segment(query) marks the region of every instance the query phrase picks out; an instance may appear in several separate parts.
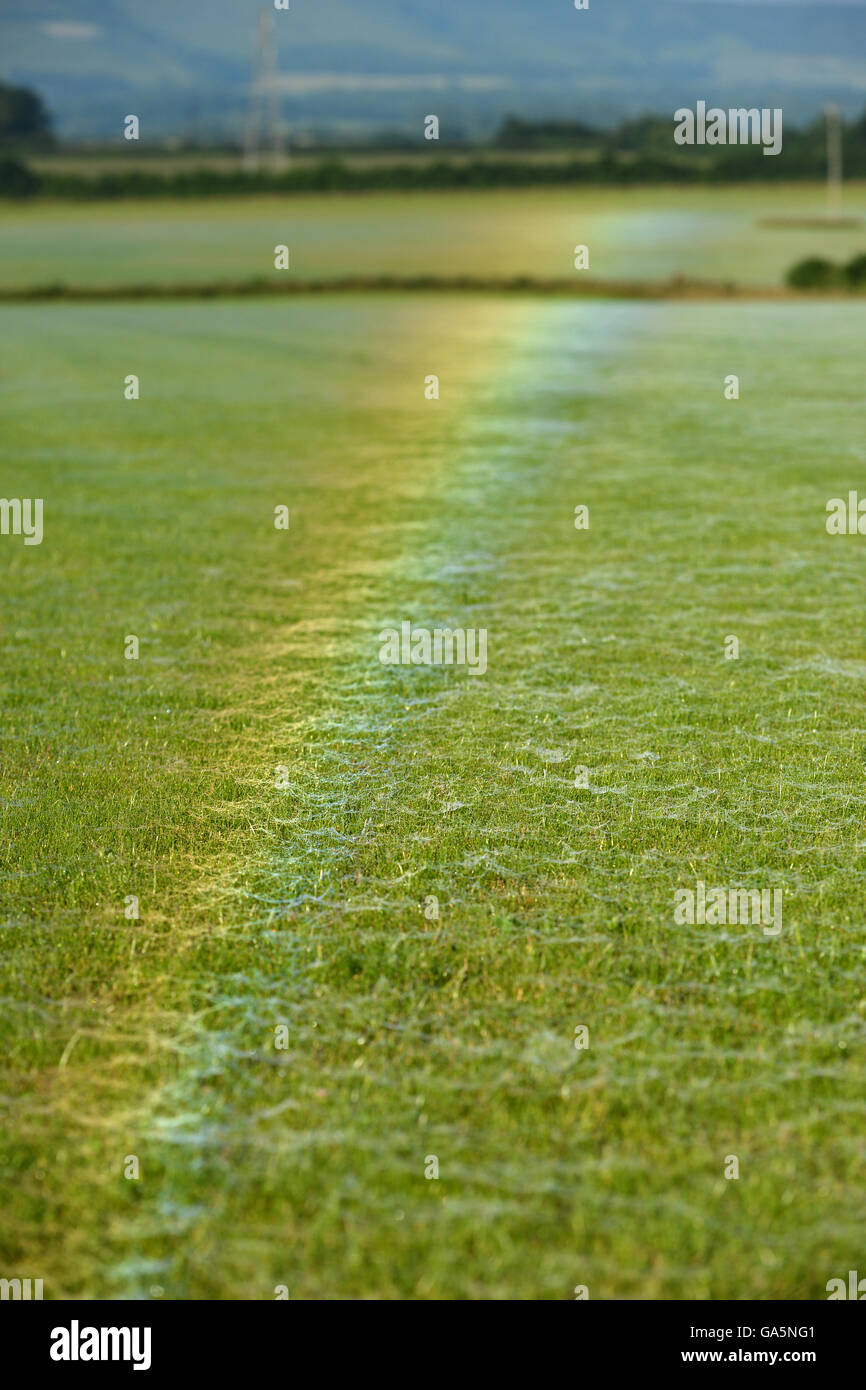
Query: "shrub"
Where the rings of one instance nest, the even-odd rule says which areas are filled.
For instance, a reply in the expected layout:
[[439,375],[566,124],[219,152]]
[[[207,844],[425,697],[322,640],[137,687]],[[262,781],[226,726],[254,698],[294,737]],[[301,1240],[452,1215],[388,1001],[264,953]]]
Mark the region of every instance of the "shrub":
[[794,289],[818,289],[837,288],[845,283],[844,274],[840,267],[825,259],[818,257],[810,257],[798,263],[787,274],[787,284]]
[[849,287],[860,290],[866,289],[866,253],[862,253],[851,260],[844,268],[844,275]]

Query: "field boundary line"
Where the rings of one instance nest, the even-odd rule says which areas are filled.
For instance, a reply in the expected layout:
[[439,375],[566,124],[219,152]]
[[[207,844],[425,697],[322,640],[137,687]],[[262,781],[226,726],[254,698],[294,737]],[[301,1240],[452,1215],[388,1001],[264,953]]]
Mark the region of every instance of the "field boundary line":
[[537,278],[528,276],[492,277],[419,275],[415,276],[373,275],[275,281],[264,278],[196,283],[152,283],[100,286],[76,286],[58,282],[20,287],[0,287],[0,303],[20,303],[68,301],[81,302],[292,296],[338,293],[415,292],[521,294],[573,298],[668,300],[674,299],[764,301],[860,300],[864,295],[845,289],[796,290],[785,286],[746,286],[728,282],[710,282],[675,276],[663,281],[644,280]]

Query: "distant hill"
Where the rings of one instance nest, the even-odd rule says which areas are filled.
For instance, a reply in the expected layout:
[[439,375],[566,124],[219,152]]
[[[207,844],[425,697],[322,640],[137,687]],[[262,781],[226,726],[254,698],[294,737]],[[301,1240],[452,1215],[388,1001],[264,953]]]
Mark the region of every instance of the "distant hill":
[[[590,0],[589,11],[575,11],[571,0],[292,0],[289,12],[275,12],[284,117],[291,131],[314,128],[356,133],[385,128],[418,131],[424,114],[435,111],[443,122],[443,133],[489,134],[505,114],[578,118],[594,126],[646,110],[667,111],[702,98],[718,105],[782,106],[789,121],[805,120],[832,98],[850,115],[866,106],[866,0]],[[142,120],[143,138],[192,133],[204,139],[238,136],[247,102],[257,0],[26,0],[0,0],[0,78],[37,87],[56,116],[59,135],[79,138],[119,135],[123,115],[134,111]]]

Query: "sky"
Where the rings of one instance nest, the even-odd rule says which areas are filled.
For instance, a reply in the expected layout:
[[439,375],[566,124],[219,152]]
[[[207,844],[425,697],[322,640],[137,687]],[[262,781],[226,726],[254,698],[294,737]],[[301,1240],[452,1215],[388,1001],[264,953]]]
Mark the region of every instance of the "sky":
[[[572,0],[292,0],[288,13],[265,6],[272,20],[283,116],[290,130],[319,129],[351,134],[416,128],[420,106],[437,113],[455,135],[488,135],[506,114],[580,119],[599,126],[648,110],[663,114],[702,98],[715,105],[784,106],[787,120],[805,120],[833,99],[850,115],[866,107],[866,0],[590,0],[589,11],[575,11]],[[118,134],[118,111],[139,113],[151,134],[220,139],[238,136],[248,104],[258,0],[0,0],[0,78],[37,87],[52,109],[60,136],[97,139]]]

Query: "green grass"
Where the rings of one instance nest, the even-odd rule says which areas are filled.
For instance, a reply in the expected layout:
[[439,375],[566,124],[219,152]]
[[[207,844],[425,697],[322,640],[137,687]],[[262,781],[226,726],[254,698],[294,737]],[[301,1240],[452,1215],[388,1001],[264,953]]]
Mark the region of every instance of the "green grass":
[[[862,539],[826,536],[824,502],[863,484],[863,305],[659,305],[336,296],[313,301],[3,309],[3,494],[45,498],[44,544],[3,536],[2,879],[4,1273],[44,1277],[46,1297],[270,1298],[281,1283],[297,1298],[569,1298],[579,1282],[596,1298],[825,1298],[825,1281],[856,1266],[862,1250],[864,971]],[[380,666],[377,632],[401,620],[488,628],[489,672]],[[784,930],[673,926],[673,894],[696,881],[784,888]],[[139,372],[143,399],[123,402],[122,378]],[[290,532],[272,529],[276,504],[292,507]],[[423,400],[427,373],[440,374],[442,401]],[[140,661],[123,660],[125,634],[141,636]],[[722,398],[728,373],[741,375],[741,401]],[[289,1025],[290,1051],[273,1050],[274,1026]],[[141,896],[141,920],[123,920],[128,893]],[[590,531],[574,531],[576,504],[590,505]],[[123,1179],[127,1154],[141,1158],[141,1181]],[[726,635],[740,636],[740,660],[723,660]],[[724,1181],[726,1155],[740,1157],[740,1181]],[[440,898],[440,921],[424,920],[425,895]],[[575,1025],[590,1027],[590,1049],[573,1049]],[[275,766],[289,767],[289,790],[274,789]],[[575,766],[590,768],[589,790],[574,788]],[[440,1181],[424,1179],[429,1154],[439,1157]]]
[[[706,189],[606,189],[590,188],[402,194],[319,195],[177,202],[136,200],[114,204],[37,203],[4,208],[0,232],[0,290],[63,281],[71,286],[185,282],[204,283],[273,274],[274,245],[290,245],[293,273],[302,278],[372,274],[566,277],[579,274],[573,267],[575,244],[590,247],[590,273],[595,277],[632,280],[665,279],[674,274],[753,285],[781,284],[789,267],[811,255],[846,261],[866,248],[866,227],[835,229],[760,226],[762,217],[821,215],[825,191],[816,185]],[[846,190],[846,211],[866,216],[864,186],[852,183]]]

